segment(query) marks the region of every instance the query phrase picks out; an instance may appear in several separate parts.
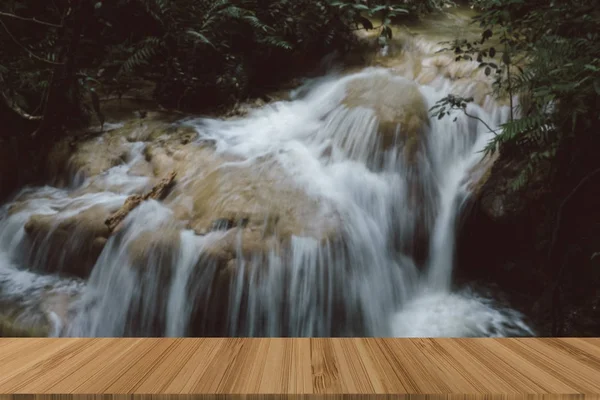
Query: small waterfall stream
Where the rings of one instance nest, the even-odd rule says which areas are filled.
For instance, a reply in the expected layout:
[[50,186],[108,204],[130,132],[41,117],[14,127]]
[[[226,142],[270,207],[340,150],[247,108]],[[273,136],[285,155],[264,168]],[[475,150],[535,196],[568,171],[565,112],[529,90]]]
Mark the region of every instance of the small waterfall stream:
[[[216,154],[231,160],[220,167],[266,177],[280,169],[286,185],[314,200],[315,220],[297,214],[314,233],[294,233],[268,245],[266,251],[247,254],[241,228],[196,232],[177,218],[179,208],[194,209],[184,191],[205,176],[201,166],[192,162],[178,183],[181,189],[162,202],[147,201],[130,213],[120,229],[108,239],[87,281],[44,273],[44,260],[51,248],[30,258],[32,245],[25,235],[25,226],[33,214],[58,215],[60,221],[99,205],[115,208],[149,181],[131,172],[148,144],[131,140],[127,161],[94,178],[94,192],[86,192],[92,181],[78,177],[72,188],[30,188],[19,195],[21,208],[14,211],[15,202],[4,207],[0,216],[0,305],[33,324],[44,315],[54,321],[54,336],[178,336],[203,335],[256,336],[509,336],[534,334],[518,314],[474,293],[452,290],[456,220],[468,195],[469,172],[481,159],[480,152],[493,134],[481,123],[458,112],[444,119],[411,119],[457,88],[452,80],[439,76],[426,84],[415,77],[401,76],[388,68],[368,68],[357,73],[328,76],[308,85],[289,101],[275,102],[236,120],[188,119],[180,123],[197,131],[197,137],[190,147],[211,143]],[[468,111],[495,127],[507,120],[508,108],[489,99],[483,105],[469,104]],[[225,266],[214,260],[212,248],[226,240],[234,241],[235,254]],[[391,112],[403,122],[384,127],[382,114]],[[82,246],[76,234],[66,239],[65,246]],[[374,86],[360,91],[353,101],[352,92],[357,85]],[[69,306],[55,307],[60,296]],[[399,114],[389,110],[390,105],[405,110]],[[333,231],[320,222],[333,220]],[[225,196],[220,203],[240,200]],[[282,232],[274,232],[273,238],[284,237]],[[472,84],[462,86],[467,94]],[[367,104],[384,104],[370,109]]]

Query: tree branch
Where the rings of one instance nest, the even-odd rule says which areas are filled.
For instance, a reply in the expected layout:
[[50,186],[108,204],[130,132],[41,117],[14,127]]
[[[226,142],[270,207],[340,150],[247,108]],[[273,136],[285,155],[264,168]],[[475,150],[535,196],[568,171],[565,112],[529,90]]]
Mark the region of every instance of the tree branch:
[[484,124],[490,131],[491,132],[496,136],[498,135],[496,131],[489,126],[484,120],[477,116],[472,115],[467,113],[467,111],[463,108],[461,108],[461,109],[466,116],[477,120]]
[[58,65],[63,65],[63,63],[57,63],[43,58],[36,55],[29,49],[18,41],[12,34],[8,28],[2,20],[0,18],[0,25],[2,25],[4,29],[12,40],[16,44],[23,49],[33,58],[37,60],[48,64],[57,66]]
[[[14,112],[24,119],[31,121],[40,121],[43,117],[29,114],[12,101],[5,91],[0,90],[0,98],[7,107]],[[0,84],[4,82],[0,75]]]
[[23,17],[13,14],[2,12],[0,12],[0,17],[6,17],[15,19],[28,22],[34,23],[45,26],[50,27],[57,28],[61,28],[64,26],[62,25],[56,24],[38,20],[35,18],[29,18]]
[[39,121],[43,118],[40,116],[31,115],[26,112],[17,105],[11,102],[6,93],[2,92],[0,92],[2,100],[8,108],[15,112],[17,114],[24,119],[31,121]]

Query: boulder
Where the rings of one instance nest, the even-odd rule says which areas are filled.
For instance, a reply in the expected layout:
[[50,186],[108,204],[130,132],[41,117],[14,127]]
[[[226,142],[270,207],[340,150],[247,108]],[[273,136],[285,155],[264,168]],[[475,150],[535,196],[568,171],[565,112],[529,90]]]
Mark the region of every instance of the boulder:
[[156,231],[144,231],[132,239],[127,245],[127,253],[131,267],[136,271],[142,274],[151,274],[156,277],[166,286],[170,280],[172,275],[172,268],[177,258],[180,247],[180,232],[174,227],[166,227]]
[[484,157],[467,172],[467,189],[471,196],[478,197],[481,193],[482,189],[485,185],[490,177],[492,168],[499,156],[499,152],[497,152],[492,155],[488,155]]
[[[49,174],[54,180],[56,185],[63,186],[82,179],[96,177],[113,167],[127,163],[131,160],[132,142],[161,143],[167,142],[188,143],[198,135],[192,127],[173,123],[172,118],[161,113],[149,113],[148,117],[128,120],[122,126],[101,134],[89,134],[66,138],[56,143],[48,154],[47,167]],[[148,176],[147,164],[142,160],[134,165],[136,170],[132,174]]]
[[85,139],[81,139],[67,138],[60,141],[49,151],[47,159],[47,168],[49,176],[53,178],[53,183],[58,186],[63,186],[70,185],[72,182],[99,175],[111,168],[127,162],[128,152],[125,138],[107,135]]
[[[400,250],[414,256],[420,260],[424,260],[427,250],[427,240],[434,216],[426,212],[433,205],[425,206],[426,202],[433,203],[438,200],[431,195],[431,190],[425,184],[428,179],[422,179],[422,175],[432,173],[424,151],[428,137],[429,117],[427,103],[418,85],[410,80],[386,71],[373,71],[358,75],[347,83],[345,96],[342,102],[343,106],[351,111],[365,109],[370,110],[375,119],[377,126],[374,139],[378,146],[375,150],[375,154],[379,153],[372,161],[366,163],[376,168],[380,166],[382,161],[381,153],[391,150],[396,150],[400,152],[407,182],[408,192],[406,202],[402,207],[408,207],[414,211],[416,222],[413,227],[407,227],[406,237],[414,237],[413,241],[402,241]],[[367,129],[356,129],[356,134],[364,135]]]
[[501,223],[509,223],[523,215],[528,204],[532,204],[540,198],[544,190],[543,186],[548,172],[550,168],[541,167],[536,169],[536,173],[522,189],[514,186],[515,181],[523,172],[529,160],[525,159],[512,159],[507,156],[503,157],[500,153],[497,160],[489,160],[482,165],[487,170],[478,183],[477,195],[482,212],[493,221]]
[[133,238],[126,246],[126,252],[130,266],[135,274],[136,289],[133,295],[131,304],[122,306],[127,308],[129,313],[128,324],[128,330],[130,335],[163,336],[166,322],[168,297],[171,289],[171,285],[180,249],[180,231],[170,226],[164,226],[160,230],[152,231],[145,231]]
[[[102,206],[93,206],[73,215],[69,215],[71,212],[67,210],[62,213],[51,215],[33,215],[25,225],[25,231],[28,237],[31,248],[30,261],[37,269],[52,273],[57,272],[84,278],[88,277],[98,257],[102,251],[110,233],[105,221],[111,211]],[[67,216],[63,218],[65,212]]]
[[[187,220],[189,228],[200,234],[208,233],[217,225],[241,227],[243,231],[244,243],[263,242],[270,237],[276,236],[280,242],[286,242],[292,235],[313,237],[320,239],[331,236],[339,228],[337,217],[324,199],[313,198],[293,182],[276,162],[267,159],[256,162],[252,167],[225,164],[228,160],[213,153],[207,148],[200,148],[192,160],[199,160],[194,168],[190,165],[186,175],[180,179],[180,184],[173,191],[168,206],[172,208],[179,219]],[[226,225],[219,222],[227,221]]]
[[402,145],[406,157],[409,162],[413,161],[421,143],[425,138],[424,132],[428,125],[429,118],[427,104],[417,85],[413,82],[407,79],[387,73],[379,73],[375,74],[361,75],[349,81],[346,90],[346,95],[342,104],[349,109],[364,108],[372,110],[378,123],[377,133],[379,138],[380,150],[385,151],[393,147]]
[[[243,164],[236,164],[239,158],[217,152],[213,144],[196,140],[196,129],[155,120],[155,116],[149,115],[141,122],[136,120],[103,135],[101,140],[94,138],[82,140],[72,147],[71,164],[93,180],[112,166],[129,161],[131,141],[147,141],[143,156],[133,165],[134,175],[147,177],[153,185],[172,173],[177,175],[167,196],[158,200],[173,212],[173,224],[151,231],[134,232],[140,225],[131,225],[132,231],[118,228],[111,232],[105,221],[118,210],[95,206],[76,213],[71,207],[52,215],[33,215],[24,227],[32,250],[31,265],[48,272],[57,272],[87,278],[111,234],[115,236],[115,244],[129,259],[122,264],[135,270],[139,284],[131,304],[127,307],[132,325],[126,329],[132,334],[153,335],[164,334],[166,294],[170,292],[181,245],[180,238],[182,226],[206,238],[205,246],[197,249],[199,260],[189,279],[190,285],[207,285],[203,287],[189,289],[190,302],[197,305],[197,313],[208,315],[203,307],[210,303],[213,332],[219,325],[233,289],[230,284],[241,260],[263,260],[271,251],[284,252],[293,236],[306,236],[325,242],[341,236],[341,220],[327,200],[309,195],[274,159],[268,157]],[[73,198],[103,189],[93,185],[87,185],[70,194]],[[255,268],[266,263],[255,262],[251,264]],[[253,272],[252,268],[246,268],[245,273]],[[191,318],[199,321],[198,314]]]
[[13,337],[48,337],[49,331],[49,326],[34,326],[22,323],[14,318],[10,318],[6,316],[0,315],[0,338]]

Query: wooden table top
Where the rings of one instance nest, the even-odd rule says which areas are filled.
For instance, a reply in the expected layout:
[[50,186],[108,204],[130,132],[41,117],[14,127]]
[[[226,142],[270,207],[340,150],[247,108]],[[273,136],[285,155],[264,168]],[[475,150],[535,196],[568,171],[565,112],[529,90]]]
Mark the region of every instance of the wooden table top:
[[[321,395],[351,395],[361,397],[388,397],[392,394],[407,398],[551,398],[600,398],[600,338],[537,339],[421,339],[329,338],[297,339],[268,338],[248,339],[225,338],[171,339],[37,339],[0,339],[0,394],[70,394],[69,399],[85,394],[134,395],[123,398],[149,397],[141,395],[186,395],[199,394],[213,398],[217,395],[257,395],[250,398],[307,397]],[[20,396],[0,396],[0,398],[16,398]]]

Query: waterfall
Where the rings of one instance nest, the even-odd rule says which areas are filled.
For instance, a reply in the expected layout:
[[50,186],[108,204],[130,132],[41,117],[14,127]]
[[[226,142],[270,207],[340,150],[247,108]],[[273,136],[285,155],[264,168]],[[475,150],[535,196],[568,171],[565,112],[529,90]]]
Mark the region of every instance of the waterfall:
[[[254,173],[266,179],[280,169],[286,185],[314,200],[314,211],[319,217],[306,224],[311,231],[293,232],[284,241],[282,232],[275,232],[265,251],[246,254],[243,230],[233,227],[200,232],[183,223],[177,213],[194,208],[185,192],[207,176],[198,159],[186,158],[188,168],[178,184],[180,188],[165,202],[147,201],[130,213],[103,248],[87,280],[46,274],[43,263],[49,249],[31,258],[32,245],[23,232],[32,214],[60,215],[59,222],[99,204],[114,210],[131,193],[147,184],[147,180],[129,173],[147,145],[140,142],[129,143],[130,159],[96,178],[94,194],[82,194],[81,187],[90,187],[90,180],[78,178],[74,188],[31,188],[19,195],[21,208],[5,205],[0,220],[0,304],[13,304],[18,315],[42,317],[49,293],[63,293],[73,298],[56,331],[62,336],[187,336],[194,335],[255,336],[505,336],[533,334],[517,312],[504,308],[490,300],[452,287],[457,216],[468,196],[468,173],[481,159],[481,151],[492,137],[486,125],[458,111],[443,119],[428,119],[426,110],[455,89],[451,81],[442,78],[424,85],[383,68],[368,68],[357,73],[322,78],[305,86],[290,100],[273,103],[236,120],[188,119],[180,123],[197,131],[197,138],[187,147],[212,143],[216,154],[229,160],[220,167],[234,174]],[[507,120],[507,106],[469,104],[467,111],[495,128]],[[226,240],[234,244],[235,255],[222,264],[213,249]],[[397,124],[384,124],[387,113],[403,120]],[[65,239],[68,246],[81,246],[75,236]],[[322,223],[332,215],[334,230]],[[50,320],[56,320],[57,311],[45,311]],[[233,201],[232,193],[218,203]],[[369,108],[368,104],[382,104],[381,108]],[[299,222],[309,217],[297,215]]]

